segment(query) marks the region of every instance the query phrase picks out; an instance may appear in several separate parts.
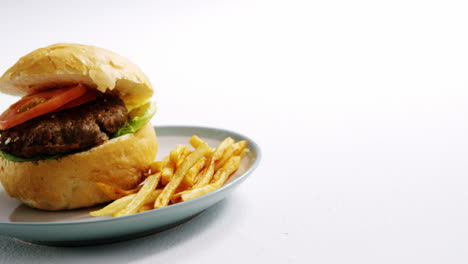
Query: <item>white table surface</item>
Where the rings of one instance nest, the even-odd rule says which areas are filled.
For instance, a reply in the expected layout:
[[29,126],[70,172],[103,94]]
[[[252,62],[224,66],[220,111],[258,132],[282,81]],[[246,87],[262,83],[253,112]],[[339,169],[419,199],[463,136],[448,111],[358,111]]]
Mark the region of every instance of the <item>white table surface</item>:
[[[162,233],[135,240],[103,246],[68,248],[37,246],[0,236],[0,263],[468,263],[468,257],[468,103],[468,8],[463,1],[154,1],[105,1],[81,1],[5,1],[0,4],[0,72],[4,72],[21,56],[34,49],[57,42],[75,42],[105,47],[129,58],[143,69],[154,84],[159,108],[153,124],[215,126],[240,132],[256,140],[263,150],[263,161],[252,176],[228,198],[186,224]],[[0,101],[1,111],[16,99],[2,95]]]

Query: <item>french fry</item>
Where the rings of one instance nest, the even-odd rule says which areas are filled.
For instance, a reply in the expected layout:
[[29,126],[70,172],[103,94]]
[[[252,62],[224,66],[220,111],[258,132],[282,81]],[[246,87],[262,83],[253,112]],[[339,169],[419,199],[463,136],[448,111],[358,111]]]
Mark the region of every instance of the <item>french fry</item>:
[[237,141],[235,148],[234,155],[238,156],[241,155],[241,154],[244,150],[248,143],[247,141],[243,140],[238,142]]
[[155,190],[160,178],[161,174],[162,173],[158,173],[148,177],[145,181],[142,188],[140,190],[132,200],[125,208],[118,212],[113,215],[116,216],[123,216],[136,213],[139,209],[145,202],[145,201],[151,194],[151,192]]
[[103,208],[99,210],[91,212],[90,211],[90,215],[95,216],[101,216],[110,215],[123,209],[127,206],[136,195],[137,194],[130,194],[130,195],[120,198],[114,201]]
[[222,157],[216,162],[215,167],[215,171],[217,171],[226,163],[228,159],[234,155],[235,148],[237,144],[232,144],[234,145],[228,146],[228,147],[225,152],[224,152]]
[[223,156],[217,163],[215,166],[215,171],[219,170],[222,166],[223,167],[226,162],[234,155],[240,155],[243,151],[247,145],[248,142],[244,140],[242,141],[240,141],[232,145],[232,147],[228,147],[225,152]]
[[161,182],[163,185],[167,185],[171,179],[174,173],[175,167],[175,163],[174,163],[171,161],[169,156],[163,158],[162,163],[161,178]]
[[235,142],[231,137],[227,137],[218,145],[210,159],[208,168],[205,170],[201,177],[196,184],[195,183],[194,189],[199,188],[210,183],[215,171],[215,164],[217,160],[221,158],[226,150],[227,149],[235,143]]
[[209,183],[211,180],[214,174],[214,163],[210,162],[210,165],[204,169],[200,177],[197,182],[193,187],[194,189],[199,188]]
[[159,196],[162,191],[162,189],[157,189],[155,190],[145,199],[144,204],[151,204],[151,207],[153,207],[154,202],[158,196]]
[[167,206],[171,197],[174,193],[177,187],[179,186],[188,170],[200,159],[205,156],[211,153],[211,148],[205,143],[199,145],[185,160],[183,164],[177,170],[169,183],[165,187],[162,192],[155,201],[154,206],[155,209]]
[[176,163],[179,158],[181,153],[180,154],[183,145],[177,144],[174,150],[170,151],[169,158],[173,163]]
[[239,156],[232,156],[226,163],[215,175],[211,184],[205,185],[201,187],[190,190],[187,190],[176,194],[170,199],[174,202],[181,202],[190,200],[196,198],[213,191],[222,187],[229,177],[231,175],[238,169],[240,165],[241,157]]
[[240,165],[241,157],[239,156],[232,156],[221,169],[217,171],[213,178],[212,183],[216,185],[217,188],[220,188],[234,172],[238,169]]
[[197,176],[204,166],[207,160],[207,158],[206,157],[202,157],[201,159],[197,161],[198,162],[194,164],[185,175],[183,180],[182,184],[186,186],[193,186],[195,182]]
[[115,187],[99,182],[96,182],[96,184],[110,199],[115,200],[116,200],[125,196],[136,193],[140,190],[141,186],[137,186],[136,188],[129,190],[125,190]]
[[[97,216],[114,215],[115,213],[120,211],[126,207],[132,200],[136,195],[136,193],[135,193],[118,199],[109,204],[105,207],[99,210],[89,213],[93,216]],[[145,199],[144,203],[146,204],[150,204],[152,210],[153,208],[153,204],[155,200],[159,195],[162,191],[162,189],[157,189],[150,193],[150,195]]]
[[247,148],[244,148],[242,152],[241,152],[239,156],[241,157],[241,160],[245,154],[251,151]]
[[162,161],[157,161],[153,162],[150,166],[150,170],[152,174],[154,174],[160,172],[161,172],[162,168]]
[[138,213],[148,211],[153,209],[153,204],[151,203],[147,204],[145,204],[140,207],[138,211]]
[[187,190],[174,195],[172,199],[172,201],[176,203],[179,202],[187,201],[198,197],[213,191],[217,189],[215,185],[211,184],[192,190]]
[[176,168],[180,167],[184,160],[191,152],[188,146],[185,147],[179,158],[180,159],[178,159],[176,164]]
[[202,139],[195,135],[193,135],[189,141],[190,145],[196,149],[197,148],[202,144],[205,143]]
[[177,145],[176,145],[175,149],[171,151],[169,156],[171,161],[175,164],[177,164],[180,158],[188,151],[189,151],[189,147],[184,145],[179,145],[181,144]]
[[204,170],[207,169],[206,166],[205,168],[200,170],[198,174],[196,176],[194,180],[194,184],[195,182],[196,184],[204,173]]

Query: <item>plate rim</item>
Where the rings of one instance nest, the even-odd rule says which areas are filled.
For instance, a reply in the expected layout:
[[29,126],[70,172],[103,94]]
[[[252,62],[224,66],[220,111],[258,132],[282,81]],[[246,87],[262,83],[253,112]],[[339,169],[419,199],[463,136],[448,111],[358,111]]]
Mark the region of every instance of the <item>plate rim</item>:
[[[146,217],[150,214],[163,214],[168,211],[181,209],[179,208],[189,206],[191,204],[196,203],[201,200],[207,199],[218,194],[219,193],[232,188],[245,179],[257,168],[262,158],[262,153],[258,144],[249,137],[237,132],[230,130],[221,128],[206,126],[180,125],[153,125],[153,129],[155,129],[157,135],[161,133],[161,130],[201,130],[215,132],[220,132],[233,135],[238,138],[241,138],[248,141],[249,148],[254,150],[256,155],[255,158],[247,170],[237,178],[220,188],[209,193],[185,202],[175,204],[164,207],[157,210],[151,210],[144,212],[121,217],[101,218],[77,221],[59,222],[10,222],[0,221],[0,227],[7,228],[8,226],[23,227],[35,227],[64,226],[68,225],[73,226],[95,224],[103,224],[126,220],[134,218]],[[14,236],[7,235],[7,236],[14,237]]]

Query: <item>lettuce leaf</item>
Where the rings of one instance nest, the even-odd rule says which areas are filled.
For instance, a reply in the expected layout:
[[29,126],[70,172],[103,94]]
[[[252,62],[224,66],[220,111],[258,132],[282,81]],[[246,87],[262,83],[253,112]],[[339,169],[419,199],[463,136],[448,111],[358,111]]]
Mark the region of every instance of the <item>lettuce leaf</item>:
[[127,134],[136,132],[144,126],[149,122],[156,112],[156,104],[153,102],[148,102],[133,110],[129,114],[130,120],[126,126],[118,130],[111,138],[115,138]]
[[[118,130],[111,138],[115,138],[123,135],[136,132],[144,126],[149,122],[156,112],[156,104],[153,102],[147,102],[139,107],[132,110],[129,114],[130,120],[126,126]],[[30,158],[22,158],[6,152],[0,150],[0,156],[10,161],[19,162],[33,161],[46,160],[55,160],[66,155],[41,156]]]
[[2,151],[0,151],[0,157],[2,157],[6,159],[6,160],[18,162],[32,161],[45,160],[53,160],[61,157],[65,155],[59,155],[61,154],[50,156],[41,156],[30,158],[25,158],[19,157],[9,153]]

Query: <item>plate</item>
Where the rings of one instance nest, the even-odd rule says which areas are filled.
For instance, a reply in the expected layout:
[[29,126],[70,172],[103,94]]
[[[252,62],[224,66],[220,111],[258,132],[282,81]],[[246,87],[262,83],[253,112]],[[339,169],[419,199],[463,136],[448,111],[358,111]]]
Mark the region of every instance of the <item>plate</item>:
[[187,144],[191,136],[195,134],[208,142],[210,146],[215,146],[223,139],[229,136],[236,140],[247,140],[250,151],[245,155],[237,172],[233,174],[223,187],[210,193],[194,199],[162,208],[141,213],[117,218],[107,217],[91,217],[89,212],[103,207],[101,205],[94,207],[75,210],[52,212],[43,211],[31,208],[8,196],[0,185],[0,234],[36,244],[70,246],[110,243],[134,238],[162,231],[189,220],[226,197],[248,177],[259,164],[261,154],[258,145],[247,137],[232,131],[216,128],[189,126],[158,126],[154,128],[157,133],[159,145],[157,160],[169,154],[176,144]]

